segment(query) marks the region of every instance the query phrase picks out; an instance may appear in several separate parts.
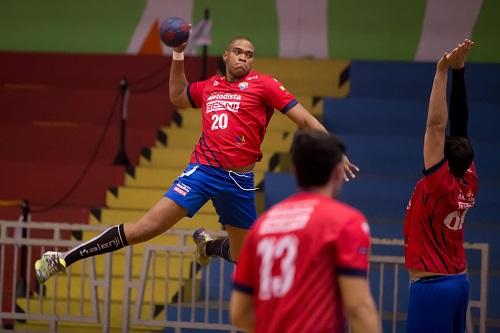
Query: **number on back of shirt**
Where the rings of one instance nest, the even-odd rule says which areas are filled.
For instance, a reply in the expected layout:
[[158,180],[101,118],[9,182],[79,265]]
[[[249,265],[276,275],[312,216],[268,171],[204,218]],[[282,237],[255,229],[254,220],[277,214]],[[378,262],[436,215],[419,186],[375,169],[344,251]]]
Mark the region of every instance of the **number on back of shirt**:
[[212,115],[212,124],[211,128],[212,130],[223,129],[227,128],[228,124],[228,115],[225,113],[221,113],[223,114],[216,114]]
[[[296,237],[292,235],[287,235],[280,238],[272,237],[268,237],[261,239],[257,246],[257,254],[261,257],[260,274],[260,279],[259,300],[268,300],[273,297],[278,298],[285,296],[292,286],[294,281],[295,273],[295,262],[298,250],[298,241]],[[273,264],[281,259],[280,264],[279,274],[273,275]]]
[[446,216],[445,220],[444,218],[444,223],[449,229],[454,230],[461,230],[463,227],[465,216],[468,210],[469,209],[465,209],[465,210],[458,211],[454,211]]

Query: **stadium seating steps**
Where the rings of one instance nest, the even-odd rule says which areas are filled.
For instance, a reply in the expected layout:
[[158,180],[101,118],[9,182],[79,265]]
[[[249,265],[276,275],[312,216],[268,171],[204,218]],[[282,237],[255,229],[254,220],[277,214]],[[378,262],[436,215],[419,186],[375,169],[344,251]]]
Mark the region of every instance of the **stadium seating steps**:
[[[0,106],[3,110],[0,135],[9,144],[0,147],[1,180],[0,199],[8,203],[27,198],[33,207],[32,221],[51,221],[111,225],[135,220],[144,214],[162,195],[164,191],[186,165],[201,128],[200,112],[192,109],[175,111],[168,101],[167,80],[160,75],[168,72],[166,61],[159,57],[92,56],[0,53],[0,63],[12,64],[3,73],[0,92]],[[284,85],[293,92],[304,106],[320,118],[323,107],[323,96],[345,97],[349,89],[349,82],[341,74],[345,75],[349,62],[328,60],[310,70],[312,61],[288,61],[262,60],[255,69],[265,71],[271,69]],[[264,156],[255,171],[257,185],[263,183],[265,173],[271,167],[279,171],[278,154],[288,152],[296,126],[277,111],[272,120],[262,147]],[[118,84],[124,75],[128,76],[130,87],[126,140],[127,154],[133,166],[125,167],[113,163],[118,147],[120,109]],[[111,329],[118,330],[120,323],[124,254],[118,251],[113,264]],[[55,292],[68,282],[65,276],[47,281],[43,307],[20,297],[16,304],[25,311],[50,313]],[[175,228],[190,229],[201,226],[211,230],[220,230],[212,205],[207,203],[194,218],[182,220]],[[92,156],[92,164],[75,192],[67,197],[61,205],[47,212],[35,211],[56,202],[85,171]],[[89,279],[83,263],[72,264],[72,285],[86,285]],[[18,219],[19,207],[0,207],[0,219]],[[48,329],[43,322],[16,323],[16,328],[34,331]],[[80,313],[79,289],[70,295],[69,313]],[[137,245],[133,261],[133,276],[138,277],[143,247]],[[152,242],[165,245],[173,243],[168,236],[160,236]],[[79,329],[70,323],[61,323],[59,329],[75,332]],[[67,313],[68,304],[60,304],[54,310],[59,314]],[[83,240],[96,236],[94,232],[85,232],[76,235]],[[85,314],[90,310],[90,300],[86,296],[83,300]],[[204,284],[204,274],[195,279],[201,288]],[[144,299],[147,304],[160,303],[160,299]],[[166,293],[173,295],[174,290],[158,290],[158,295]],[[315,85],[322,88],[313,96],[311,89]],[[160,312],[170,317],[173,310],[169,308]],[[97,267],[104,267],[103,258],[97,258]],[[257,195],[257,203],[262,202],[262,192]],[[197,74],[192,72],[189,79],[194,81]],[[87,330],[97,330],[96,326],[88,325]],[[332,73],[337,75],[325,75],[325,67]],[[105,273],[102,269],[97,269],[98,277]],[[190,280],[189,272],[180,278]],[[212,70],[217,59],[210,59]],[[146,80],[139,80],[148,73],[152,73]],[[162,272],[154,272],[155,276],[161,277]],[[216,288],[213,276],[210,285]],[[193,60],[191,69],[198,64]],[[224,299],[229,299],[226,289]],[[227,309],[223,314],[227,321]],[[93,151],[99,143],[99,150]],[[141,331],[145,328],[132,328]]]

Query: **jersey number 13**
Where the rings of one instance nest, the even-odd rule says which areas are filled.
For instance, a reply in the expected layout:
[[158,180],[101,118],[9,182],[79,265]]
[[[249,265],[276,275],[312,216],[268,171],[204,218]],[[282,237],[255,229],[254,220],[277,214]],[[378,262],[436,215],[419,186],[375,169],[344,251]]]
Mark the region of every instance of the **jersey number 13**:
[[[267,237],[260,240],[257,246],[257,253],[261,258],[260,273],[259,300],[268,300],[272,297],[279,298],[287,294],[293,284],[295,275],[295,262],[298,250],[298,241],[296,237],[292,235],[287,235],[280,238],[272,237]],[[272,275],[273,263],[281,258],[280,271],[279,275]]]

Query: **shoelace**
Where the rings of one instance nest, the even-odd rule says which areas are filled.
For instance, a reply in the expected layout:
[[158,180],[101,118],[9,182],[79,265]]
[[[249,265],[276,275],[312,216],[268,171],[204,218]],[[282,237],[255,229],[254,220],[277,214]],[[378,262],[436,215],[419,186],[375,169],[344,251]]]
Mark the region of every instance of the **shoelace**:
[[60,271],[63,266],[59,261],[59,256],[56,254],[51,254],[47,256],[46,260],[48,271],[52,273],[52,272],[56,272]]

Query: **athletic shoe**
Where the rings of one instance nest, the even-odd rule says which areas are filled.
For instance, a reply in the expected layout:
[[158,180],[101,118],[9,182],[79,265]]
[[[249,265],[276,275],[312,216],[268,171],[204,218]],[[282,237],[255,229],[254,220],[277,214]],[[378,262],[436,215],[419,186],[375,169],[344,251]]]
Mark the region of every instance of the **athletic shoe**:
[[43,254],[41,258],[35,262],[35,271],[38,282],[41,284],[45,283],[48,279],[59,272],[63,272],[66,268],[66,264],[64,259],[60,257],[60,252],[48,251]]
[[193,234],[193,240],[196,246],[195,255],[195,259],[199,265],[203,266],[207,266],[210,260],[210,256],[206,255],[205,248],[207,242],[213,239],[204,228],[198,228]]

